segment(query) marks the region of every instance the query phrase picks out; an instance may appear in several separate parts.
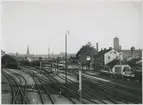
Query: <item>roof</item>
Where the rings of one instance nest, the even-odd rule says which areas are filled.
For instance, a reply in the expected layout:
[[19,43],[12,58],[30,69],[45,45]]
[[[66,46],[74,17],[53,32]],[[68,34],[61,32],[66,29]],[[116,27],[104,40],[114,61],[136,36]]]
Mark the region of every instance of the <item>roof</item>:
[[140,60],[135,63],[138,64],[142,63],[142,60]]
[[103,55],[111,50],[113,49],[106,49],[108,50],[103,50],[99,51],[97,55],[95,56],[105,56]]
[[106,64],[106,66],[111,67],[109,68],[113,68],[114,64],[115,66],[116,64],[119,60],[115,59],[114,60]]
[[129,61],[128,62],[128,63],[131,67],[142,66],[142,63],[138,63],[136,62],[140,62],[138,61],[142,62],[142,59],[140,58],[136,58],[134,59],[133,59]]
[[2,60],[6,59],[15,60],[16,60],[13,56],[6,54],[2,56]]
[[124,61],[121,61],[117,59],[114,59],[114,60],[110,62],[107,64],[106,65],[111,68],[112,68],[116,65],[121,65],[119,64],[124,65],[128,65],[128,63]]
[[14,62],[18,62],[17,59],[16,60],[13,56],[6,54],[5,55],[1,57],[2,64],[5,64],[7,60],[14,63]]

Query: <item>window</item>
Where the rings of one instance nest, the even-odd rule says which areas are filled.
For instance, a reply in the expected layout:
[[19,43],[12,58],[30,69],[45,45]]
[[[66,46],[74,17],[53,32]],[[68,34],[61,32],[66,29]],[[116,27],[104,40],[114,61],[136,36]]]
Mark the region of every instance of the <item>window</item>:
[[116,73],[120,73],[121,72],[121,68],[119,67],[115,67],[115,71]]
[[114,51],[114,54],[116,54],[116,51]]
[[108,59],[110,59],[110,56],[108,56]]
[[130,67],[124,67],[124,71],[130,71],[129,68]]

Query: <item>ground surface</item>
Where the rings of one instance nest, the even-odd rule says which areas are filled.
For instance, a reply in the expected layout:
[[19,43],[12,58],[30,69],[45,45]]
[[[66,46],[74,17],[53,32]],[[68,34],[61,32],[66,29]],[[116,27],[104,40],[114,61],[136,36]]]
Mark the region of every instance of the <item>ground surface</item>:
[[[15,88],[20,90],[16,93],[15,99],[17,100],[17,103],[22,103],[22,101],[25,103],[34,104],[51,104],[53,100],[54,104],[64,104],[81,103],[79,100],[79,82],[77,76],[78,72],[68,72],[67,79],[67,81],[68,85],[65,85],[65,73],[63,70],[59,71],[54,71],[51,73],[49,73],[49,68],[42,70],[31,67],[23,67],[19,70],[13,69],[2,69],[7,75],[8,76],[12,76],[18,85],[10,84],[10,83],[4,74],[3,72],[2,75],[2,104],[11,104],[14,96],[12,94],[12,90],[11,85]],[[113,103],[121,103],[119,104],[126,103],[141,103],[142,97],[142,85],[134,81],[133,83],[126,81],[112,79],[108,77],[99,75],[99,73],[90,71],[87,71],[82,73],[82,103],[92,104],[98,103],[96,104]],[[43,81],[43,86],[42,84],[40,81]],[[46,91],[45,89],[44,87],[46,87]],[[47,95],[49,94],[50,96]],[[23,99],[25,100],[24,102]]]

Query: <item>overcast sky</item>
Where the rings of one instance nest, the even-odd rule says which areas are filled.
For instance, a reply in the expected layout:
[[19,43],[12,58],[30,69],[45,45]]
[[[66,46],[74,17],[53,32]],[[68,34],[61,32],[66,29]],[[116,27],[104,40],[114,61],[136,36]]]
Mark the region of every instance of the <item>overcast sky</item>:
[[30,53],[39,54],[48,54],[48,44],[50,47],[50,51],[55,53],[64,52],[64,40],[66,30],[69,29],[70,33],[68,36],[68,53],[75,53],[79,50],[81,46],[85,44],[89,41],[95,46],[98,41],[99,45],[99,49],[104,48],[108,48],[113,46],[113,39],[115,36],[119,37],[120,43],[123,49],[130,49],[132,45],[136,48],[141,48],[140,37],[140,26],[141,6],[139,1],[125,2],[109,2],[87,1],[66,1],[50,1],[46,2],[3,2],[2,17],[2,33],[3,49],[7,52],[13,52],[26,53],[27,44],[30,48]]

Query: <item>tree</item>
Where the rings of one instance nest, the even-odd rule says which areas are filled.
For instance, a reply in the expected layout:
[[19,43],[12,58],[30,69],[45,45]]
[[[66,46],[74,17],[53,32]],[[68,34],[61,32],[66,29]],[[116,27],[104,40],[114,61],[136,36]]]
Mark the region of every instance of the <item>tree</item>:
[[82,46],[78,52],[77,52],[76,56],[78,59],[80,54],[81,55],[90,56],[91,58],[95,55],[97,54],[97,50],[93,47],[95,46],[92,46],[91,42],[86,43],[88,44]]
[[[91,43],[92,42],[88,42],[87,44],[82,46],[78,52],[77,52],[76,56],[79,60],[79,56],[82,56],[80,55],[85,56],[90,56],[91,60],[97,53],[97,51]],[[88,64],[88,68],[90,63],[91,62],[88,62],[87,66]]]

